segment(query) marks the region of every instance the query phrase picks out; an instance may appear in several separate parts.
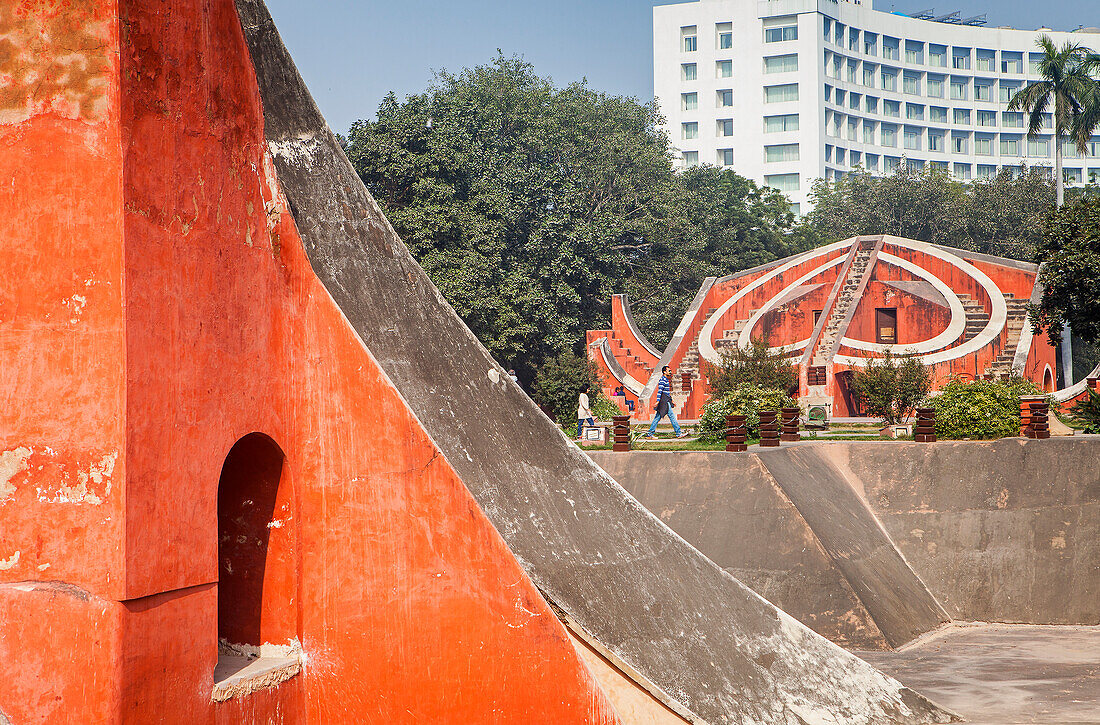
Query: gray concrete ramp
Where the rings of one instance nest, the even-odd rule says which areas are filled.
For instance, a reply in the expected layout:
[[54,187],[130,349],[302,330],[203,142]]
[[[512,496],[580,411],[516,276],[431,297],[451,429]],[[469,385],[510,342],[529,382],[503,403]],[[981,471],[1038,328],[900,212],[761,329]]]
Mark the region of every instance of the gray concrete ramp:
[[698,451],[616,453],[609,451],[590,451],[590,457],[645,506],[709,558],[752,589],[816,631],[848,649],[879,650],[891,648],[868,611],[800,513],[755,455],[735,455]]
[[322,118],[289,57],[261,0],[237,0],[263,100],[266,139],[280,181],[314,270],[351,324],[542,592],[564,618],[690,713],[694,721],[714,723],[947,723],[949,715],[767,603],[672,532],[572,445],[495,363],[419,268],[365,189]]
[[949,621],[950,617],[902,556],[867,504],[832,458],[827,447],[808,445],[784,449],[761,449],[757,454],[764,466],[798,509],[838,567],[844,572],[845,576],[889,643],[896,647]]

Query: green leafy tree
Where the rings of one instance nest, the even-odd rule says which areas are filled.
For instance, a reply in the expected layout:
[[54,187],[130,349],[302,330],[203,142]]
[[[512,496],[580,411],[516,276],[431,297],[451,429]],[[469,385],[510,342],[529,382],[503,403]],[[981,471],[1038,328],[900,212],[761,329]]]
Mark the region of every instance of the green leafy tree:
[[664,345],[704,276],[726,274],[812,246],[814,233],[797,225],[785,198],[727,170],[700,167],[677,175],[656,104],[602,93],[581,82],[559,88],[520,58],[498,55],[492,62],[456,73],[440,72],[428,89],[400,101],[391,93],[380,104],[376,120],[355,122],[346,139],[345,152],[385,213],[443,295],[496,358],[528,380],[543,362],[569,349],[579,354],[585,330],[607,326],[611,294],[624,291],[633,297],[635,318],[658,346]]
[[965,238],[967,222],[965,211],[965,189],[962,183],[954,180],[945,171],[935,168],[919,169],[903,163],[892,175],[876,177],[864,171],[855,171],[836,181],[817,180],[810,190],[814,208],[808,216],[809,223],[819,229],[826,238],[832,240],[865,234],[882,233],[939,243]]
[[1043,53],[1038,65],[1038,73],[1042,79],[1027,85],[1015,94],[1008,104],[1008,111],[1024,111],[1028,113],[1028,135],[1032,137],[1044,133],[1046,114],[1050,114],[1053,120],[1053,134],[1055,157],[1056,207],[1062,207],[1064,195],[1064,180],[1062,171],[1063,139],[1071,136],[1075,141],[1079,151],[1085,154],[1088,142],[1100,118],[1100,113],[1093,106],[1097,103],[1096,81],[1093,76],[1100,65],[1093,51],[1078,43],[1067,42],[1059,49],[1049,36],[1043,33],[1035,42]]
[[498,56],[492,63],[453,74],[441,71],[427,92],[410,96],[401,104],[391,93],[380,105],[376,121],[357,121],[349,132],[347,152],[356,169],[427,273],[491,353],[507,366],[532,370],[543,360],[577,346],[585,330],[606,316],[611,293],[621,291],[624,272],[648,266],[652,239],[664,225],[675,184],[667,138],[657,130],[656,104],[599,93],[582,82],[558,89],[521,59]]
[[1053,344],[1060,340],[1064,326],[1068,324],[1076,335],[1087,343],[1100,342],[1100,196],[1086,196],[1059,209],[1047,223],[1039,254],[1043,264],[1040,269],[1038,283],[1042,290],[1042,296],[1038,304],[1030,306],[1029,311],[1036,332],[1045,332]]
[[892,174],[880,177],[861,171],[855,171],[836,181],[817,180],[810,191],[814,207],[804,222],[824,241],[829,242],[864,234],[883,233],[969,250],[1028,260],[1033,259],[1047,215],[1054,204],[1054,185],[1049,176],[1039,169],[1025,169],[1021,174],[1005,168],[992,178],[963,183],[937,168],[916,169],[903,164]]
[[602,386],[598,369],[592,361],[566,351],[545,362],[538,370],[533,389],[533,399],[545,410],[549,411],[558,423],[564,425],[576,425],[579,394],[586,388],[589,389],[590,406],[595,414],[599,405]]
[[796,407],[798,402],[783,390],[744,384],[722,396],[714,398],[704,406],[699,422],[699,434],[705,440],[714,441],[725,435],[727,415],[745,415],[749,437],[759,438],[759,412],[763,410],[773,410],[778,412],[782,407]]
[[910,356],[901,358],[900,362],[888,351],[882,359],[869,361],[865,367],[855,370],[851,382],[851,389],[863,402],[866,409],[871,415],[882,418],[886,424],[895,424],[903,421],[912,415],[915,409],[930,393],[932,380],[929,370],[918,358]]
[[1021,395],[1038,395],[1038,389],[1029,381],[1019,378],[1007,381],[972,381],[950,380],[929,403],[936,411],[936,436],[946,439],[988,439],[1018,436],[1020,421],[1019,407]]
[[789,393],[792,388],[797,389],[798,381],[798,372],[789,359],[771,350],[767,338],[753,338],[749,347],[745,350],[736,345],[733,350],[726,350],[722,352],[720,365],[707,364],[706,368],[709,393],[714,397],[722,397],[732,392],[742,385],[753,385],[761,388],[778,389]]

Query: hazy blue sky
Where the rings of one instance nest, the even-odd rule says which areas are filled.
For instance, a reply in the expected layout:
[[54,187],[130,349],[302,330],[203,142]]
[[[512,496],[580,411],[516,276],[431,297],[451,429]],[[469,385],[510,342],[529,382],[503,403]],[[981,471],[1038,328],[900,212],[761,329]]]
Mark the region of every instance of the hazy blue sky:
[[[355,119],[372,118],[382,97],[391,89],[401,97],[425,89],[435,69],[455,70],[486,62],[500,49],[507,55],[520,54],[532,63],[540,75],[551,76],[559,86],[586,76],[593,88],[652,100],[652,6],[669,0],[551,0],[542,2],[490,0],[456,0],[452,3],[427,0],[314,0],[266,0],[282,36],[333,130],[344,133]],[[875,0],[877,10],[911,12],[933,6],[940,14],[960,9],[965,16],[987,13],[991,25],[1072,29],[1082,24],[1100,26],[1100,0],[965,0],[936,4],[936,0]]]

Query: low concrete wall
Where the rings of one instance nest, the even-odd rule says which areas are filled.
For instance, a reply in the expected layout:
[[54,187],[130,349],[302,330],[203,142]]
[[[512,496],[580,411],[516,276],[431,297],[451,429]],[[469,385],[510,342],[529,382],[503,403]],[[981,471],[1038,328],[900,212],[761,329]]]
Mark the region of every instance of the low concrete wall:
[[895,646],[939,625],[938,607],[953,619],[1044,624],[1100,624],[1100,440],[1100,436],[1040,441],[946,442],[932,444],[861,442],[805,443],[749,455],[699,452],[592,452],[593,459],[654,513],[707,556],[816,631],[846,646],[863,648]]
[[954,619],[1045,624],[1100,624],[1100,438],[1035,440],[1007,439],[991,442],[945,442],[933,444],[850,445],[836,451],[863,485],[867,501],[904,555]]

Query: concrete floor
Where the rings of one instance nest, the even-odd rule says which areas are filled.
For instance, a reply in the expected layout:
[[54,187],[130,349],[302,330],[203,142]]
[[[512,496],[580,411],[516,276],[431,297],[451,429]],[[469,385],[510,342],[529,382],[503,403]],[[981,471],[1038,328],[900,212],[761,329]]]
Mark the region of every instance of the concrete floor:
[[896,652],[856,652],[862,658],[975,725],[1012,725],[1032,723],[1067,725],[1100,722],[1100,627],[973,624],[954,624]]

